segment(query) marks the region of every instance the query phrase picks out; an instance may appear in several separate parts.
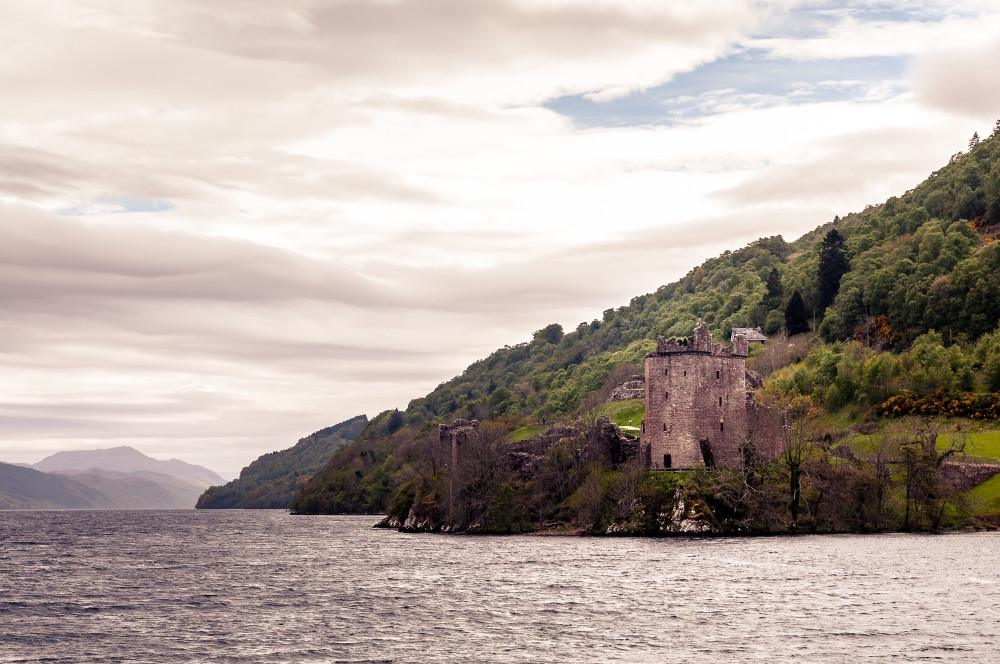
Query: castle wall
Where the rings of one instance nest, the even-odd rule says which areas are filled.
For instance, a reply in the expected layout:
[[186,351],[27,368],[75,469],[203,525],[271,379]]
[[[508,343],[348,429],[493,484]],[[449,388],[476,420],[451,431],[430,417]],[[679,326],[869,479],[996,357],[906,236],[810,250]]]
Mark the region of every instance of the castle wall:
[[716,466],[737,467],[740,462],[739,447],[747,438],[747,409],[745,360],[747,343],[741,338],[730,348],[722,348],[713,342],[703,323],[699,323],[690,345],[659,343],[657,352],[645,357],[646,413],[641,436],[641,445],[651,469],[688,468],[705,463],[700,440],[708,440]]
[[457,468],[462,450],[478,439],[479,421],[459,419],[449,424],[439,424],[439,440],[450,450],[451,468]]

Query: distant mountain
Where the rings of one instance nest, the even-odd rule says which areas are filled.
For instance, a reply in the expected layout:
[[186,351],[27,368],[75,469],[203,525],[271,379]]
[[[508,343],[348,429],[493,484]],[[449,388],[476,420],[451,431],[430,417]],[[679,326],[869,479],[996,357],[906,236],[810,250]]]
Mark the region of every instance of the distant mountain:
[[55,474],[65,477],[98,491],[117,509],[189,509],[194,506],[204,488],[169,475],[147,471],[122,472],[96,469],[82,472],[72,471],[61,471]]
[[200,509],[281,509],[289,507],[297,487],[305,483],[313,473],[320,469],[335,451],[356,438],[368,423],[366,415],[361,415],[316,432],[302,439],[293,447],[263,455],[241,471],[239,478],[221,486],[212,486],[199,498],[196,506]]
[[203,488],[169,475],[146,471],[124,472],[95,469],[82,472],[68,471],[49,473],[10,464],[0,463],[0,509],[185,509],[193,507]]
[[111,501],[99,491],[69,477],[41,472],[33,469],[0,462],[0,509],[109,508],[113,507]]
[[203,489],[210,486],[220,484],[225,481],[221,476],[206,468],[175,459],[165,461],[154,459],[128,446],[104,449],[68,451],[58,452],[33,465],[34,469],[45,472],[88,471],[94,469],[124,473],[149,472],[171,476]]

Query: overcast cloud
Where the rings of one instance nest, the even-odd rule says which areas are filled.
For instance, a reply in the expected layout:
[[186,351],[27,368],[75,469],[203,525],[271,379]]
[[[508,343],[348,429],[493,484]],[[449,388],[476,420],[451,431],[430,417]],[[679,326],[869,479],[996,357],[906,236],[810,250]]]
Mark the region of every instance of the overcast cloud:
[[790,240],[820,224],[910,188],[964,147],[973,131],[988,135],[1000,110],[1000,11],[991,0],[829,3],[822,0],[625,1],[410,0],[11,0],[0,11],[0,461],[34,462],[55,451],[128,444],[159,458],[177,457],[232,474],[264,452],[289,447],[301,436],[358,414],[404,406],[502,345],[519,343],[552,321],[573,327],[683,274],[704,259],[764,235],[782,234]]

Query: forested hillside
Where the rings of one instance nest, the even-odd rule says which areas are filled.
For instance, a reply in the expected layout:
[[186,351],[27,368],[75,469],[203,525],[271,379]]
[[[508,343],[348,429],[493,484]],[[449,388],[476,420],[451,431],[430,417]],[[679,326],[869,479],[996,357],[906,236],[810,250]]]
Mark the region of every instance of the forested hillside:
[[[728,342],[732,327],[761,327],[772,340],[752,356],[749,364],[768,379],[761,397],[785,405],[798,398],[798,409],[823,426],[825,438],[847,437],[863,417],[885,414],[885,403],[896,397],[894,416],[906,412],[986,419],[1000,385],[1000,253],[995,241],[1000,225],[1000,122],[990,139],[970,142],[969,148],[914,189],[880,204],[831,220],[791,244],[779,237],[764,238],[701,264],[679,280],[565,332],[557,323],[537,331],[530,342],[500,349],[399,411],[386,411],[372,421],[355,444],[340,451],[311,481],[292,507],[300,511],[382,512],[419,495],[433,504],[434,478],[442,472],[434,447],[437,424],[460,418],[488,419],[508,437],[518,438],[531,425],[592,420],[613,386],[641,369],[642,357],[654,348],[656,336],[681,337],[690,334],[698,317],[703,318],[718,341]],[[564,496],[535,511],[535,520],[551,519],[570,510]],[[914,407],[918,395],[929,399]],[[582,473],[577,490],[590,474]]]
[[203,493],[197,502],[196,508],[232,509],[237,508],[260,509],[288,509],[297,484],[305,481],[327,461],[335,451],[356,438],[369,421],[364,414],[330,427],[325,428],[299,440],[296,445],[288,449],[263,455],[242,470],[238,478],[224,485],[211,487]]

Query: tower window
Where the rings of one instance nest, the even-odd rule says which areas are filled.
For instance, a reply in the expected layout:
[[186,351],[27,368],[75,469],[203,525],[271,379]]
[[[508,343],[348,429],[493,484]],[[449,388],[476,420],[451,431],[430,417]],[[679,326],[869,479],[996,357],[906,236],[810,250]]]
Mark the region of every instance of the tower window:
[[669,454],[664,454],[664,459],[663,466],[666,470],[667,469],[671,468],[672,462],[671,455]]
[[716,379],[719,380],[720,378],[720,371],[717,370],[716,373]]
[[666,423],[664,421],[663,426],[663,431],[667,431]]
[[724,422],[720,421],[720,431],[724,431]]
[[683,373],[683,374],[686,378],[686,372],[687,374],[686,369]]
[[665,395],[665,400],[669,400],[669,392],[666,392]]
[[719,406],[722,406],[723,404],[723,397],[720,396],[719,399]]
[[665,376],[669,376],[669,368],[665,368]]

